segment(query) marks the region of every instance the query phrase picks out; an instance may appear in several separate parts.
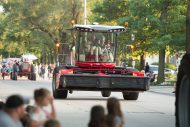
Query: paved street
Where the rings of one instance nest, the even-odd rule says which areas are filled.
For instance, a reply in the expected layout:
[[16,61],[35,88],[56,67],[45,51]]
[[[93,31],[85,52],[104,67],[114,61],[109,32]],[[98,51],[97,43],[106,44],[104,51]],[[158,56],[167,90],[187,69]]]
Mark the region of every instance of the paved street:
[[[174,127],[175,122],[174,117],[174,104],[175,98],[173,92],[172,94],[173,88],[171,87],[166,87],[160,86],[156,87],[151,87],[150,91],[146,92],[140,94],[138,101],[124,101],[121,93],[112,93],[111,96],[119,98],[121,103],[122,110],[124,114],[125,118],[125,127]],[[67,100],[55,100],[55,104],[58,116],[58,118],[64,127],[86,127],[88,123],[89,119],[89,113],[92,106],[97,104],[101,105],[105,107],[107,98],[102,98],[100,92],[78,91],[74,91],[72,95],[70,93]],[[38,79],[38,81],[29,81],[25,79],[18,79],[18,81],[10,81],[9,79],[3,80],[5,81],[0,80],[0,99],[4,100],[8,95],[15,93],[19,93],[23,95],[32,99],[33,95],[33,90],[37,88],[43,87],[47,88],[51,90],[51,80],[47,80]],[[31,100],[31,104],[34,102]]]

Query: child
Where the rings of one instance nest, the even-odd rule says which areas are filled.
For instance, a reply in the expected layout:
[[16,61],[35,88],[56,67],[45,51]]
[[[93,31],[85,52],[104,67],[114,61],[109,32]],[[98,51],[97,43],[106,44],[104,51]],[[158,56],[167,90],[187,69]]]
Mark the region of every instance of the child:
[[104,108],[101,106],[97,105],[97,106],[92,107],[91,112],[91,116],[90,121],[88,125],[88,127],[107,127],[106,122],[106,118]]
[[109,98],[107,104],[108,115],[107,116],[107,123],[109,127],[122,127],[122,126],[124,123],[124,119],[120,108],[120,104],[118,99],[114,98]]
[[46,122],[44,125],[44,127],[61,127],[61,126],[59,122],[60,121],[54,120],[56,119],[52,119],[47,121]]
[[[42,88],[40,89],[38,89],[34,91],[34,95],[35,105],[36,103],[35,107],[37,108],[32,108],[30,109],[31,113],[29,113],[32,120],[31,122],[32,126],[39,127],[43,126],[46,121],[50,119],[55,119],[56,116],[55,111],[54,105],[53,102],[53,97],[51,95],[50,91],[46,89]],[[51,112],[49,112],[44,109],[44,107],[48,106],[49,104],[51,107]]]

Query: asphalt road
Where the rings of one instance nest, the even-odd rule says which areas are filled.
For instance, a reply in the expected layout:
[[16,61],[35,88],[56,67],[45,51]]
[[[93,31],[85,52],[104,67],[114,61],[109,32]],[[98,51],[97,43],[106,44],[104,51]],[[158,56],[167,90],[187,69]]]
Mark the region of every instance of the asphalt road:
[[[173,93],[172,94],[173,88],[171,87],[151,87],[150,91],[146,92],[140,94],[138,101],[127,101],[123,100],[121,93],[116,92],[111,94],[112,97],[117,97],[120,101],[123,113],[125,117],[125,123],[124,127],[175,127],[174,108],[175,97]],[[56,100],[54,101],[58,118],[64,127],[87,127],[89,119],[90,114],[90,110],[93,105],[101,105],[106,107],[106,103],[107,99],[102,97],[100,92],[80,91],[74,91],[73,94],[69,94],[68,99],[64,100]],[[46,80],[39,79],[36,81],[29,81],[25,79],[18,79],[18,81],[12,81],[8,79],[4,80],[0,80],[0,99],[3,100],[9,95],[17,93],[22,95],[31,99],[31,104],[33,104],[33,89],[44,87],[51,90],[51,80],[45,79]]]

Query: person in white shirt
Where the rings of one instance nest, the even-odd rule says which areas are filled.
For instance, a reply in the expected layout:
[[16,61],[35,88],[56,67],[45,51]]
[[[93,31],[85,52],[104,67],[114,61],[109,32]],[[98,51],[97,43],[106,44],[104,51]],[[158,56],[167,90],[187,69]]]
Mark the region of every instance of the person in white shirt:
[[[55,109],[54,106],[53,102],[53,98],[49,90],[42,88],[35,90],[34,92],[35,108],[34,112],[30,113],[31,121],[32,119],[31,124],[31,126],[40,127],[42,127],[47,120],[51,119],[55,119],[56,117]],[[45,108],[47,106],[49,106],[50,104],[51,110],[49,113],[46,109],[45,111]]]

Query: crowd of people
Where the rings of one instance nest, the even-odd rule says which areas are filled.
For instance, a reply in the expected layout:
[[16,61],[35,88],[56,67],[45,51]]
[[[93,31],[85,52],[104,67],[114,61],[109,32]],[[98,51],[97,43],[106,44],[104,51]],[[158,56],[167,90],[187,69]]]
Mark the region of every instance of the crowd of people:
[[[0,73],[3,80],[5,79],[5,76],[10,76],[11,72],[17,72],[15,73],[22,72],[23,67],[22,63],[24,62],[20,61],[17,61],[15,60],[13,64],[7,64],[3,63],[0,67]],[[41,64],[37,65],[34,65],[33,68],[36,74],[40,77],[44,79],[46,77],[48,77],[50,79],[52,76],[53,68],[54,70],[54,65],[52,64],[44,65],[46,64]]]
[[36,65],[36,71],[40,77],[44,79],[46,77],[50,78],[48,79],[52,78],[53,68],[54,70],[55,65],[51,64],[46,65],[44,64],[38,64],[40,65]]
[[[34,105],[30,105],[28,99],[24,98],[20,95],[12,95],[7,98],[5,102],[0,101],[0,126],[3,127],[61,127],[61,125],[56,116],[56,110],[54,105],[54,101],[50,91],[46,89],[42,88],[41,88],[34,90],[34,100],[35,104]],[[119,100],[116,98],[109,98],[107,102],[107,113],[106,115],[105,110],[101,105],[97,105],[93,106],[90,112],[90,120],[88,124],[88,127],[121,127],[124,123],[124,119],[120,106]],[[48,106],[52,107],[51,108],[50,110],[46,110],[47,105]]]

